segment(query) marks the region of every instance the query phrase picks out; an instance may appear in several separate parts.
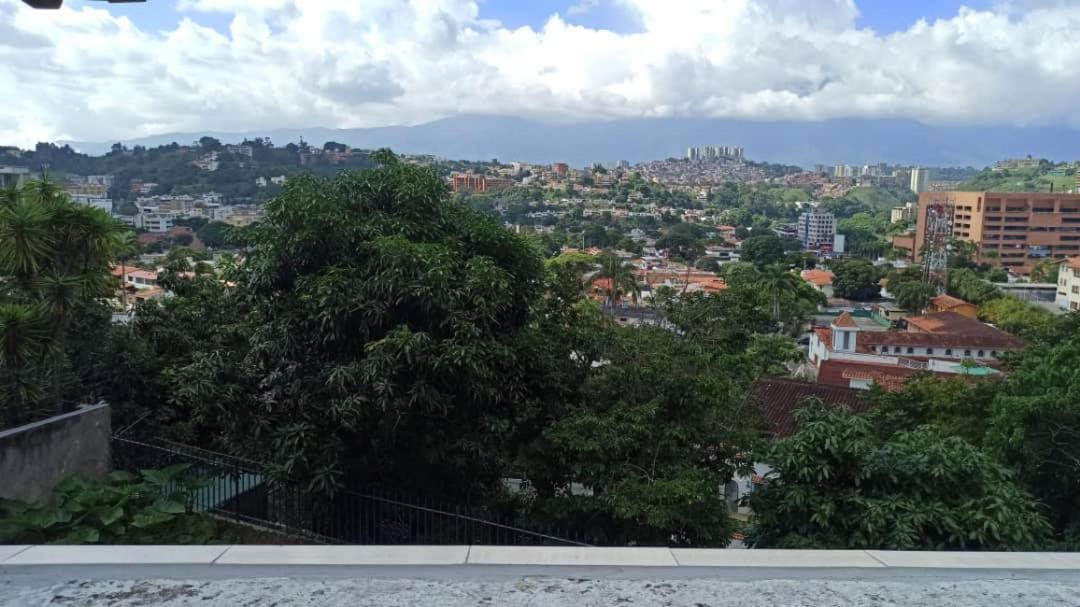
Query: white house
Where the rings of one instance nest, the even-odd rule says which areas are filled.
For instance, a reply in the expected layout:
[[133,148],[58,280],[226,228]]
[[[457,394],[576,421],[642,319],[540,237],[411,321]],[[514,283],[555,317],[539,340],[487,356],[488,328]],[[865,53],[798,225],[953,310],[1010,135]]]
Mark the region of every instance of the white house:
[[1062,261],[1059,271],[1057,291],[1055,301],[1058,307],[1064,310],[1073,311],[1080,310],[1080,257],[1074,257]]

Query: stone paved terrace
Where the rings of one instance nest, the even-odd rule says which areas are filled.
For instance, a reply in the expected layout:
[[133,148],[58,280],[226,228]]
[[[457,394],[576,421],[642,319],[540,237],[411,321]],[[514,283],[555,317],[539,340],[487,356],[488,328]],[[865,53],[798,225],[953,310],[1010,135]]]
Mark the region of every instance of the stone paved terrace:
[[355,606],[532,606],[573,605],[577,607],[633,605],[708,606],[979,606],[1080,606],[1080,554],[1048,553],[969,553],[854,551],[712,550],[649,548],[617,548],[445,546],[429,547],[323,546],[0,546],[0,606],[47,605]]

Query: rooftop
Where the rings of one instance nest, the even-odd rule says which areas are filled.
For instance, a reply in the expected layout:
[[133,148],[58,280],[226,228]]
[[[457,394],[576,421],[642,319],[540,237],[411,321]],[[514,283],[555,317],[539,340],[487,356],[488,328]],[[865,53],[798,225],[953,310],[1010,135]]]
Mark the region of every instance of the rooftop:
[[973,305],[961,299],[945,294],[941,294],[930,299],[930,303],[935,307],[942,310],[947,310],[958,307],[968,305]]
[[858,325],[850,313],[845,311],[840,314],[832,323],[832,326],[842,328],[858,328]]
[[706,549],[449,546],[244,546],[0,546],[0,605],[204,605],[209,607],[242,605],[365,605],[450,607],[484,605],[546,607],[556,605],[707,605],[718,607],[753,605],[870,605],[968,607],[1003,604],[1015,607],[1077,604],[1080,593],[1080,553],[915,552],[864,550],[740,550]]
[[803,280],[820,287],[824,286],[833,285],[834,273],[816,268],[802,271],[801,276]]
[[807,398],[818,398],[825,406],[844,406],[856,411],[861,411],[866,408],[861,391],[845,387],[808,383],[795,380],[778,378],[766,378],[754,382],[750,396],[760,404],[763,418],[770,435],[781,438],[793,435],[796,429],[794,412],[803,407]]
[[985,341],[995,341],[1000,343],[1005,347],[1023,347],[1023,340],[1006,332],[979,321],[954,312],[947,311],[906,318],[911,333],[911,327],[918,331],[942,335],[962,336],[966,338],[975,338]]
[[893,391],[901,389],[907,377],[919,371],[913,368],[882,364],[859,363],[836,359],[823,360],[818,371],[817,383],[826,385],[848,387],[852,380],[868,380],[888,391]]

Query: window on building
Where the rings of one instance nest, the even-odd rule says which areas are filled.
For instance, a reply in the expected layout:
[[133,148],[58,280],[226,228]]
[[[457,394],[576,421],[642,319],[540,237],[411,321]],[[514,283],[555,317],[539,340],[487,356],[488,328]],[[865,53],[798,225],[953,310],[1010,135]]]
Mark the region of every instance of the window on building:
[[977,354],[978,357],[985,357],[985,351],[983,350],[979,350]]
[[952,356],[952,353],[953,355],[952,349],[946,349],[945,354],[947,356]]
[[850,349],[850,341],[851,333],[848,331],[843,331],[843,349],[846,350]]
[[910,347],[909,346],[906,350],[907,354],[913,354],[914,352],[914,348]]
[[898,354],[901,352],[901,348],[898,346],[894,348],[894,353]]
[[927,355],[933,355],[934,353],[934,349],[929,347],[926,350]]
[[965,349],[964,354],[966,357],[970,357],[972,353],[971,350],[966,350]]

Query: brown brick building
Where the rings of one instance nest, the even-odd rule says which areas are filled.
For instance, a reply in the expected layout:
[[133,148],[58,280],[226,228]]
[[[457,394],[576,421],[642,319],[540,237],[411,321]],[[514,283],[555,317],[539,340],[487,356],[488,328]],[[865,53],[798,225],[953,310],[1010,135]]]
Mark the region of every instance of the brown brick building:
[[924,244],[927,209],[932,205],[952,205],[952,235],[958,239],[976,243],[979,261],[1003,267],[1013,273],[1028,274],[1035,264],[1047,259],[1060,260],[1080,254],[1080,194],[984,192],[927,192],[920,195],[914,250],[916,257],[920,256]]
[[450,179],[451,191],[458,192],[485,193],[485,192],[502,190],[513,186],[513,181],[508,179],[493,177],[481,174],[467,173],[454,173]]

